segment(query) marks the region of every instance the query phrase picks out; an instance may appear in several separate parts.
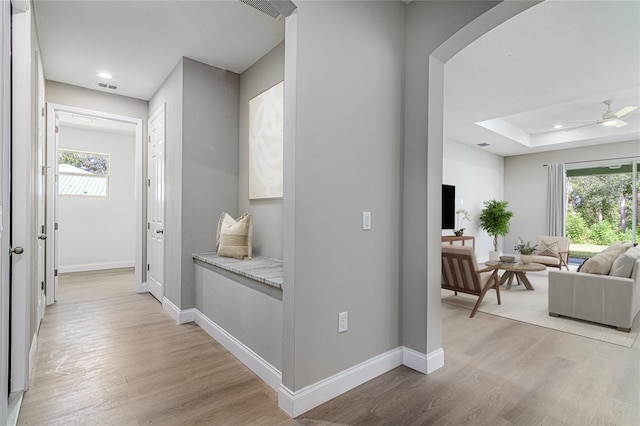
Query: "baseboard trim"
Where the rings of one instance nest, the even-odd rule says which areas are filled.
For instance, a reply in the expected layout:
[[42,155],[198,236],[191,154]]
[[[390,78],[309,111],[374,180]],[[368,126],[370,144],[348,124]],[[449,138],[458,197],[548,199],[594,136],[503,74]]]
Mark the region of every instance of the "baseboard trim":
[[278,391],[278,403],[280,408],[291,417],[296,417],[364,383],[401,365],[403,360],[403,349],[399,347],[379,355],[321,381],[295,392],[280,384]]
[[181,310],[172,302],[167,298],[163,296],[162,305],[163,309],[169,314],[172,319],[179,323],[180,315]]
[[138,283],[136,286],[136,292],[139,293],[147,293],[149,292],[149,288],[147,282],[142,282],[144,283]]
[[71,265],[59,266],[58,270],[60,274],[61,273],[80,272],[102,270],[115,269],[135,267],[135,261],[125,261],[111,262],[101,263],[87,264]]
[[407,347],[403,347],[403,364],[408,367],[424,374],[429,374],[444,366],[444,352],[442,348],[440,348],[428,354],[424,354]]
[[26,388],[28,389],[31,379],[32,373],[36,363],[36,358],[38,343],[38,337],[39,329],[34,335],[32,340],[31,345],[29,352],[29,370],[28,375],[29,379]]
[[208,334],[217,341],[273,389],[277,391],[282,381],[281,372],[274,367],[260,356],[197,309],[193,309],[194,318],[196,323]]

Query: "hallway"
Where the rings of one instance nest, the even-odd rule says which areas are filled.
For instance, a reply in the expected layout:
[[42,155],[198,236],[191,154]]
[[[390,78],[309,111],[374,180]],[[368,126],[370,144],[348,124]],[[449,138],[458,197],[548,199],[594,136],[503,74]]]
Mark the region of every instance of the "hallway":
[[135,294],[133,269],[98,272],[65,274],[60,277],[59,301],[48,308],[39,333],[37,357],[30,388],[25,394],[18,425],[120,425],[157,424],[173,425],[184,424],[243,424],[250,423],[275,424],[289,421],[288,417],[278,409],[276,393],[194,323],[179,326],[163,310],[161,305],[150,294]]

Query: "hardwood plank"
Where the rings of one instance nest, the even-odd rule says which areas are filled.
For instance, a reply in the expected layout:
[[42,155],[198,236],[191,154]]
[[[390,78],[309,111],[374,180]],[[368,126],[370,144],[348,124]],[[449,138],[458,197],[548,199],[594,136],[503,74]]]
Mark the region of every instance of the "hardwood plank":
[[626,348],[478,312],[474,319],[468,318],[468,310],[442,304],[445,367],[427,376],[404,367],[399,367],[293,420],[277,408],[277,394],[195,324],[177,325],[163,310],[160,304],[149,295],[134,293],[132,271],[119,271],[70,274],[60,277],[60,301],[48,309],[40,330],[38,351],[30,389],[26,392],[18,425],[129,425],[152,424],[167,425],[232,425],[245,424],[268,425],[384,424],[395,425],[515,425],[538,424],[637,426],[640,422],[640,344]]

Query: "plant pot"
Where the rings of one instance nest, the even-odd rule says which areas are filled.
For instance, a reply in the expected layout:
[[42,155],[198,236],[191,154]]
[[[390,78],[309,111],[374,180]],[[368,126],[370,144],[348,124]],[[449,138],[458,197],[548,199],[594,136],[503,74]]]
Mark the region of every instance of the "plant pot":
[[454,235],[457,236],[462,236],[464,233],[464,231],[454,231]]
[[520,259],[521,263],[526,265],[532,263],[532,255],[520,255]]
[[499,261],[502,254],[502,252],[498,251],[490,251],[489,253],[489,257],[490,261]]

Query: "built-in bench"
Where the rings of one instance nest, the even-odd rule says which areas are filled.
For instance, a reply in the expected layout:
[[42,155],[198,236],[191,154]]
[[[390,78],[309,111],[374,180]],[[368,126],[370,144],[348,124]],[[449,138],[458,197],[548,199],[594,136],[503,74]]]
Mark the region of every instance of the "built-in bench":
[[215,253],[204,253],[202,254],[194,254],[193,257],[196,260],[259,282],[274,287],[278,289],[282,289],[283,279],[283,261],[263,256],[255,256],[250,260],[242,260],[233,258],[217,256]]

